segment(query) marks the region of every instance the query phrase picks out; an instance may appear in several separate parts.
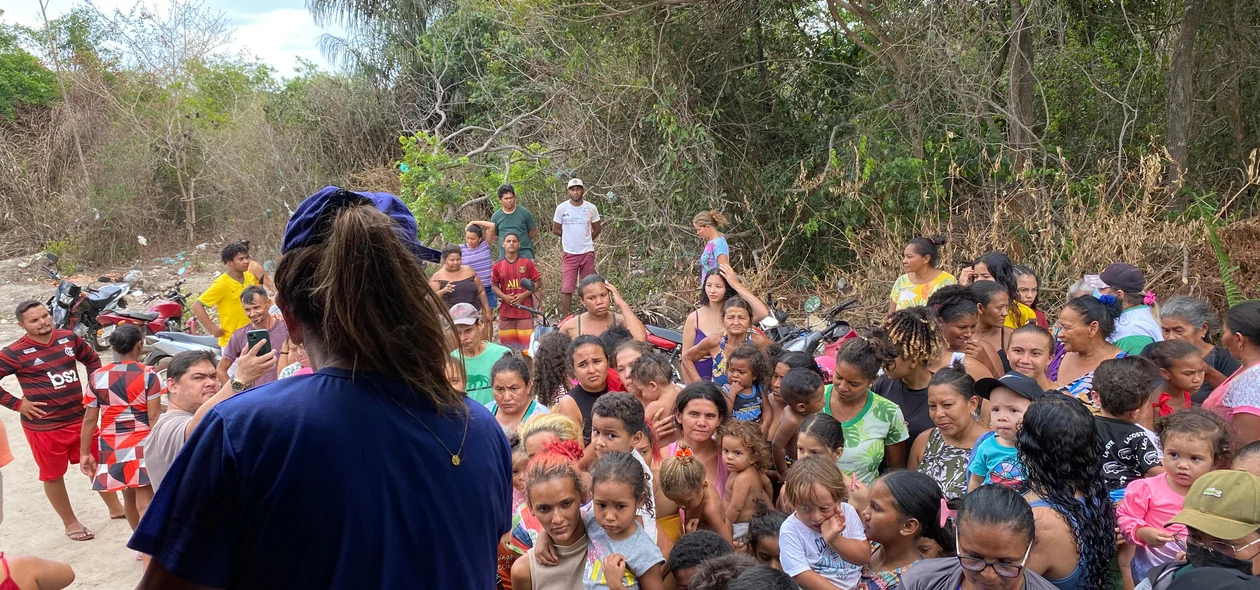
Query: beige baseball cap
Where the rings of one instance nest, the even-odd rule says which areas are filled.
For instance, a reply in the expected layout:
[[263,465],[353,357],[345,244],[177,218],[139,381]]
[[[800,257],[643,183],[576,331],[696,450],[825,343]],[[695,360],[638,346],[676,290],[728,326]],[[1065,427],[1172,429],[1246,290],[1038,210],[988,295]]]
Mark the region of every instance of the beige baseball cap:
[[1243,471],[1220,470],[1207,473],[1195,482],[1185,497],[1182,511],[1167,522],[1187,525],[1219,539],[1228,540],[1241,538],[1260,529],[1260,478]]
[[583,181],[579,178],[572,178],[568,183],[566,188],[579,187],[585,188],[584,187]]

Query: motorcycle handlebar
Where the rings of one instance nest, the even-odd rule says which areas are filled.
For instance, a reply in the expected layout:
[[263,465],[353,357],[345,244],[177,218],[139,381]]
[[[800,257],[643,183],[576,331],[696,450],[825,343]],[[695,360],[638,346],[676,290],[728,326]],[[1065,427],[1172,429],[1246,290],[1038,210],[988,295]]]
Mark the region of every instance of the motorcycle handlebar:
[[545,317],[545,314],[541,311],[535,308],[523,305],[517,305],[518,308],[540,317]]

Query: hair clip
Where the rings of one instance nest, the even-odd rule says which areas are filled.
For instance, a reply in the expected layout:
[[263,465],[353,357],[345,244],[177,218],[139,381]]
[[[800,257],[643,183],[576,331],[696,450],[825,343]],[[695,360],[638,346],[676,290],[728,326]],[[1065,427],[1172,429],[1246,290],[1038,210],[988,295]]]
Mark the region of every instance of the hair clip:
[[940,506],[940,526],[944,528],[947,524],[949,519],[957,516],[957,511],[951,510],[948,505],[948,501],[942,496]]
[[1149,306],[1155,304],[1156,300],[1156,296],[1154,292],[1150,291],[1146,291],[1144,295],[1143,304]]
[[1115,304],[1117,300],[1115,296],[1108,294],[1104,294],[1097,299],[1105,305],[1111,306]]
[[675,454],[675,457],[680,458],[686,457],[689,458],[693,456],[692,449],[688,447],[684,447],[678,449]]

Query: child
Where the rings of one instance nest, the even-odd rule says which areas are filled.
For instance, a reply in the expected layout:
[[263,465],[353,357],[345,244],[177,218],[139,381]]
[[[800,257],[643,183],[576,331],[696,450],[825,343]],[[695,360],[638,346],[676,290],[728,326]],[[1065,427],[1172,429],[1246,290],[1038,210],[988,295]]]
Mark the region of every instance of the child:
[[495,362],[490,371],[493,399],[487,406],[499,425],[506,430],[516,430],[526,420],[537,414],[549,414],[549,409],[532,398],[530,386],[530,374],[528,366],[520,356],[508,355]]
[[[637,448],[648,437],[647,432],[648,428],[644,420],[643,407],[631,394],[622,392],[611,392],[600,397],[592,408],[592,448],[597,459],[611,452],[630,453],[641,465],[650,490],[655,490],[651,468]],[[657,538],[657,527],[653,510],[641,508],[638,513],[642,524],[649,537],[655,542]],[[651,449],[651,455],[659,455],[659,448]]]
[[834,462],[823,457],[802,457],[796,461],[788,473],[784,491],[795,510],[784,522],[780,531],[780,553],[783,570],[804,588],[820,588],[830,584],[839,589],[852,589],[859,583],[861,566],[869,564],[871,552],[859,514],[846,501],[848,497],[844,478]]
[[784,376],[793,368],[799,368],[808,369],[817,373],[823,379],[822,373],[813,357],[807,353],[796,351],[783,352],[780,346],[776,344],[769,348],[777,348],[778,352],[769,358],[775,359],[768,389],[769,393],[764,401],[768,407],[772,407],[773,415],[767,420],[763,422],[766,426],[767,439],[772,441],[774,434],[778,432],[779,424],[786,409],[786,405],[780,394],[781,382]]
[[[844,433],[841,423],[828,414],[819,413],[808,416],[798,430],[796,454],[798,458],[817,455],[825,457],[839,464],[840,459],[844,453]],[[860,513],[867,508],[869,501],[869,488],[851,473],[846,473],[842,471],[848,483],[849,499],[846,501]],[[786,497],[781,495],[780,499],[784,504],[784,509],[791,510],[790,505],[786,504]]]
[[680,388],[672,382],[673,368],[667,355],[660,353],[651,353],[640,357],[630,366],[630,381],[634,383],[632,392],[645,408],[645,415],[657,438],[658,446],[664,447],[676,441],[678,437],[677,425],[674,420],[674,405]]
[[1155,380],[1155,368],[1150,362],[1135,356],[1103,361],[1096,369],[1092,385],[1094,404],[1101,410],[1095,417],[1095,427],[1104,445],[1102,456],[1104,482],[1114,503],[1123,499],[1126,486],[1132,481],[1161,473],[1159,450],[1136,422],[1138,415],[1148,404]]
[[[734,350],[727,360],[727,372],[728,382],[723,388],[728,404],[731,408],[731,420],[762,424],[763,411],[763,383],[769,371],[764,353],[755,345],[745,344]],[[766,420],[764,426],[770,423]]]
[[1131,563],[1132,580],[1142,580],[1152,567],[1174,561],[1178,552],[1185,550],[1186,529],[1181,525],[1168,525],[1169,519],[1181,512],[1186,495],[1196,480],[1214,469],[1223,469],[1228,463],[1229,438],[1224,421],[1213,413],[1197,409],[1188,409],[1160,419],[1155,427],[1164,449],[1163,465],[1165,472],[1159,475],[1133,481],[1128,487],[1117,512],[1119,526],[1127,541],[1137,547]]
[[[541,547],[529,549],[525,559],[517,559],[511,568],[511,589],[516,590],[531,590],[535,588],[577,588],[583,584],[589,546],[588,533],[580,508],[587,495],[576,462],[582,452],[582,447],[572,440],[550,446],[529,461],[525,476],[526,492],[529,512],[538,514],[539,527],[550,542],[554,554],[549,558],[540,557]],[[548,563],[547,567],[541,566],[544,561]]]
[[968,491],[973,491],[981,485],[995,483],[1006,485],[1018,490],[1023,487],[1025,471],[1017,456],[1015,438],[1025,412],[1031,404],[1045,394],[1036,381],[1017,373],[1008,373],[1000,379],[985,378],[977,382],[975,388],[976,394],[990,402],[992,433],[986,433],[976,443],[968,467],[970,475]]
[[29,555],[6,555],[0,551],[0,588],[33,588],[41,590],[60,590],[71,585],[75,579],[75,573],[69,564]]
[[783,522],[787,519],[787,514],[771,509],[766,505],[762,504],[757,506],[757,510],[750,522],[745,543],[746,550],[757,559],[759,563],[781,570],[780,557],[779,532]]
[[721,441],[722,457],[729,474],[724,495],[727,503],[725,513],[727,521],[733,523],[733,535],[736,540],[741,540],[747,532],[748,526],[758,504],[770,502],[773,495],[770,479],[761,471],[770,467],[769,446],[758,427],[748,422],[729,421],[718,428],[717,435]]
[[687,531],[702,529],[712,530],[717,533],[730,544],[734,545],[732,527],[725,515],[725,507],[715,488],[707,482],[704,464],[692,454],[691,448],[680,445],[674,456],[666,458],[659,471],[659,484],[661,490],[667,498],[678,505],[685,520]]
[[1158,389],[1159,400],[1153,404],[1160,417],[1167,416],[1182,409],[1192,407],[1192,393],[1197,392],[1204,382],[1206,367],[1202,355],[1194,345],[1184,340],[1167,340],[1155,344],[1151,349],[1150,359],[1158,369],[1163,382]]
[[609,452],[601,456],[592,469],[592,509],[584,514],[582,519],[590,539],[589,551],[583,576],[585,590],[607,589],[612,590],[661,590],[663,586],[663,568],[664,558],[660,550],[634,518],[638,509],[644,507],[651,513],[651,489],[645,477],[639,460],[627,453]]
[[785,405],[785,411],[772,441],[772,455],[780,481],[785,477],[790,461],[796,458],[798,428],[806,417],[822,410],[824,405],[823,386],[821,377],[817,372],[806,369],[793,368],[782,378],[780,386],[780,395]]
[[[512,480],[513,490],[511,506],[513,510],[512,519],[512,527],[516,527],[521,522],[522,508],[526,500],[526,471],[529,459],[519,435],[512,429],[504,428],[503,430],[512,450]],[[500,586],[504,588],[511,588],[511,574],[512,566],[524,552],[514,546],[510,530],[500,541],[498,549],[498,573]]]
[[[1253,475],[1260,476],[1260,440],[1246,445],[1234,453],[1231,469],[1241,471],[1245,471]],[[3,457],[0,457],[0,464],[3,464]],[[0,455],[4,451],[0,449]]]
[[[106,365],[91,374],[83,402],[86,406],[81,434],[81,471],[92,480],[92,490],[100,492],[122,491],[126,518],[133,531],[154,496],[144,459],[144,442],[161,413],[160,398],[163,389],[161,379],[155,370],[139,363],[145,336],[139,329],[129,324],[118,327],[109,337],[109,342],[119,361]],[[99,465],[90,449],[100,418]]]
[[632,339],[624,340],[618,344],[613,355],[613,364],[627,392],[637,396],[636,385],[632,380],[632,368],[641,357],[655,352],[655,348],[646,342]]

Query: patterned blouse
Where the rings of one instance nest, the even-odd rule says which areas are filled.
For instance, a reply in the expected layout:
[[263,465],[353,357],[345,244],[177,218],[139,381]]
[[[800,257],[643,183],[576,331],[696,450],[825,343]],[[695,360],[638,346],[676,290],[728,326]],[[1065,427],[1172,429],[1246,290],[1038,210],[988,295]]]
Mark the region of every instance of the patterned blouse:
[[972,449],[952,446],[941,435],[939,428],[933,428],[930,432],[922,461],[916,470],[931,477],[939,484],[946,499],[953,500],[961,498],[967,491],[969,480],[968,465]]

